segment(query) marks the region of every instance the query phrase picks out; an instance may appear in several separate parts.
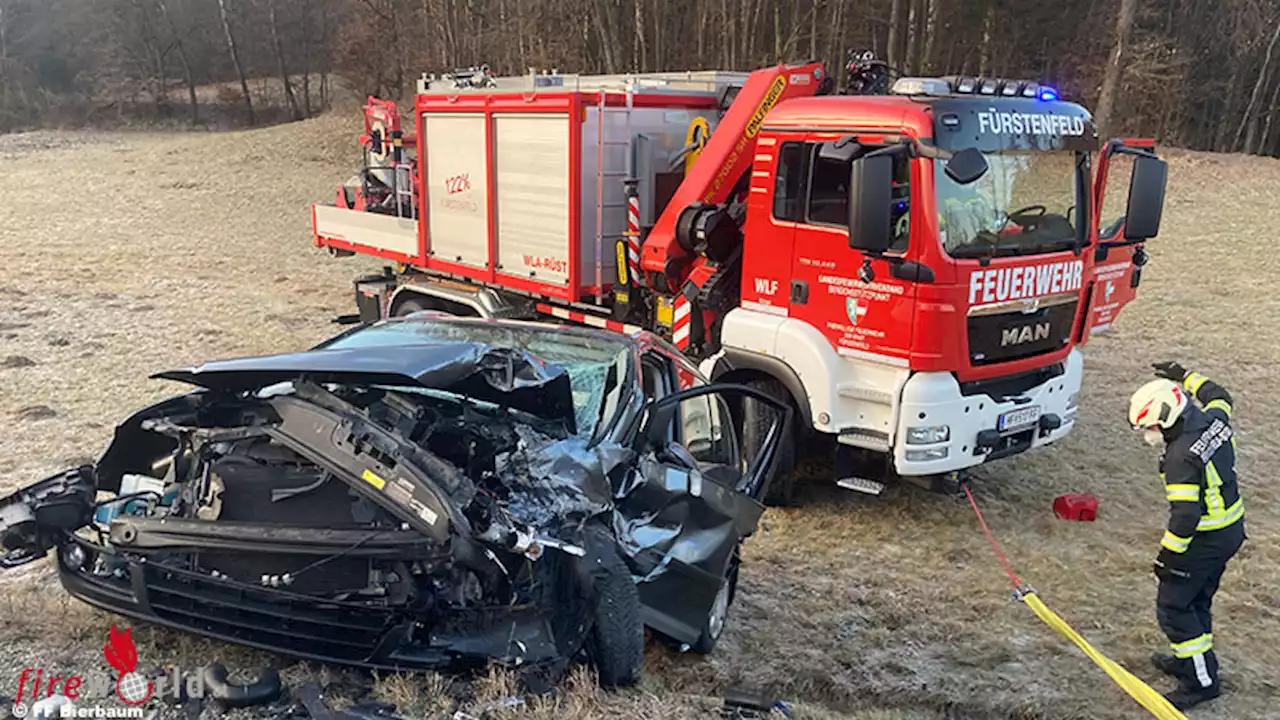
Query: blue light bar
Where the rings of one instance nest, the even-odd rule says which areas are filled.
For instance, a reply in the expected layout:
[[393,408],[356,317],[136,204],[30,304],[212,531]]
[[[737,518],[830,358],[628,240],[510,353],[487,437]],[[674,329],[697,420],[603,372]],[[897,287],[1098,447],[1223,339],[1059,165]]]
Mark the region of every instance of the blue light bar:
[[1058,94],[1056,89],[1042,85],[1039,89],[1038,98],[1042,101],[1054,101],[1058,100]]

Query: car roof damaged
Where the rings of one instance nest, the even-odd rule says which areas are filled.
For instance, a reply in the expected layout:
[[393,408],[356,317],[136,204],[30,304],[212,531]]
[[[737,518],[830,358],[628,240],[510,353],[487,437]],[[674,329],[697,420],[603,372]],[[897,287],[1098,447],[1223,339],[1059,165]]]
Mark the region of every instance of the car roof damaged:
[[198,366],[156,373],[153,377],[178,381],[213,390],[226,391],[252,390],[305,376],[314,382],[413,385],[442,390],[489,402],[500,403],[547,418],[573,420],[569,380],[563,369],[547,363],[528,352],[472,342],[453,342],[415,346],[328,348],[308,352],[208,362]]
[[[740,546],[760,518],[762,481],[786,417],[780,407],[771,438],[754,459],[741,457],[726,395],[737,387],[708,385],[643,339],[502,322],[473,323],[416,317],[357,328],[306,352],[213,362],[154,375],[198,388],[138,411],[118,425],[114,440],[97,462],[44,479],[0,500],[0,534],[6,567],[54,553],[62,585],[76,597],[126,617],[308,659],[377,668],[468,668],[493,662],[560,673],[576,660],[590,661],[606,687],[635,683],[643,663],[644,627],[680,648],[709,652],[719,634],[736,579]],[[642,383],[639,368],[666,361],[670,383]],[[696,381],[687,388],[674,382],[677,375]]]

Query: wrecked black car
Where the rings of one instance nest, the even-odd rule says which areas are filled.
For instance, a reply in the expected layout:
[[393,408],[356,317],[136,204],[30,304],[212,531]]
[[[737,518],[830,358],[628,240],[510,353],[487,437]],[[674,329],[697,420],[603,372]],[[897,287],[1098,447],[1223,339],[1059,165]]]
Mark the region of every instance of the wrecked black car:
[[[54,548],[61,582],[72,595],[112,613],[312,660],[394,669],[503,664],[562,667],[577,657],[591,661],[605,686],[633,683],[643,663],[644,626],[685,650],[711,652],[736,588],[740,544],[757,526],[768,468],[788,420],[786,409],[747,387],[707,384],[677,351],[647,332],[632,336],[539,324],[415,315],[355,328],[307,352],[209,363],[156,375],[196,387],[128,417],[97,464],[64,471],[0,500],[0,538],[7,567],[29,562]],[[734,425],[744,412],[770,414],[773,429],[755,457],[742,458]]]

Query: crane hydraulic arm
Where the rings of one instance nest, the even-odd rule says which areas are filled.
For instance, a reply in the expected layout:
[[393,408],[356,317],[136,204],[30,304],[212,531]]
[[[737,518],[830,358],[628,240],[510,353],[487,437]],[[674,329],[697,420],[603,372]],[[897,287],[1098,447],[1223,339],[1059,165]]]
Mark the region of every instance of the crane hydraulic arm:
[[748,171],[755,156],[756,138],[766,115],[778,103],[789,98],[819,94],[819,88],[826,85],[823,65],[817,62],[790,66],[782,65],[752,72],[645,240],[642,248],[641,267],[647,273],[663,273],[670,283],[678,286],[687,274],[691,253],[676,241],[677,219],[686,208],[696,203],[719,204],[728,202],[743,175]]

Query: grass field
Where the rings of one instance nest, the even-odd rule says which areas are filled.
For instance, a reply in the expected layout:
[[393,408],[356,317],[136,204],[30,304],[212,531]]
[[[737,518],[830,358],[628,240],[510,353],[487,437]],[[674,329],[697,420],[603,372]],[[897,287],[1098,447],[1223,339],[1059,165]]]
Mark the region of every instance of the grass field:
[[[115,134],[43,133],[0,137],[0,491],[96,456],[126,413],[178,389],[147,374],[204,359],[299,349],[335,332],[328,318],[351,310],[350,278],[376,265],[362,260],[334,261],[310,246],[309,202],[328,199],[357,159],[358,116],[333,114],[311,121],[249,132],[218,134]],[[1226,695],[1193,715],[1197,718],[1280,718],[1280,533],[1276,532],[1280,443],[1267,432],[1280,421],[1279,259],[1270,251],[1273,210],[1280,205],[1280,161],[1171,151],[1170,194],[1164,223],[1140,295],[1109,335],[1089,343],[1079,426],[1059,447],[982,467],[972,489],[1020,575],[1097,647],[1161,689],[1168,687],[1145,663],[1164,641],[1153,620],[1154,581],[1150,569],[1167,511],[1150,448],[1126,428],[1124,403],[1153,360],[1178,359],[1224,383],[1237,397],[1241,481],[1249,512],[1250,540],[1227,574],[1217,601],[1216,644],[1221,654]],[[770,509],[746,553],[739,595],[718,651],[706,660],[650,644],[644,683],[633,692],[601,694],[579,673],[557,699],[501,714],[522,717],[701,717],[713,711],[725,689],[738,682],[770,689],[805,717],[922,718],[1137,718],[1145,714],[1084,657],[1009,597],[1009,587],[966,502],[895,486],[876,499],[836,490],[818,465],[806,467],[797,508]],[[113,618],[67,598],[45,562],[0,576],[0,695],[13,696],[22,667],[104,670],[100,648]],[[355,673],[300,664],[142,626],[136,632],[143,666],[177,663],[192,667],[212,659],[244,667],[276,662],[292,683],[313,675],[332,683],[333,694],[353,696],[364,681]],[[373,691],[418,716],[439,716],[459,696],[473,712],[509,694],[512,679],[498,672],[469,685],[434,675],[377,678]],[[1096,524],[1065,523],[1052,518],[1051,500],[1064,492],[1092,492],[1102,500]]]

